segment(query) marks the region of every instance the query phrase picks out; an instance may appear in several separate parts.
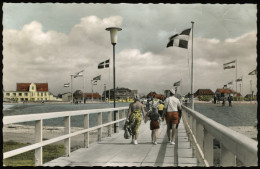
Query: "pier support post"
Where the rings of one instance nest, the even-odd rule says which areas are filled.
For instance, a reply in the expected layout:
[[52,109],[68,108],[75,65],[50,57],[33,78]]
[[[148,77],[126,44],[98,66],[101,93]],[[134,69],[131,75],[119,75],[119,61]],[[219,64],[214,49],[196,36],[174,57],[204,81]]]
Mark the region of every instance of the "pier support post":
[[[87,133],[84,133],[84,147],[87,148],[89,147],[89,132],[85,132]],[[85,114],[84,117],[84,129],[88,129],[89,127],[89,114]]]
[[[64,128],[65,126],[64,130],[64,134],[70,134],[70,129],[71,131],[70,126],[71,126],[70,123],[70,116],[66,116],[64,119]],[[69,156],[70,155],[70,151],[71,143],[70,137],[64,140],[65,150],[65,156]]]
[[[42,142],[42,124],[43,124],[42,120],[38,120],[36,121],[35,122],[35,143]],[[42,157],[43,157],[42,155],[43,151],[42,153],[42,147],[35,149],[35,166],[41,166],[43,164]]]
[[236,156],[226,148],[222,145],[224,144],[220,144],[220,166],[226,167],[229,166],[236,166]]
[[[114,125],[110,124],[112,125],[108,125],[108,136],[110,137],[112,133],[112,126]],[[108,113],[108,122],[112,122],[112,113],[110,110]]]
[[[98,141],[101,141],[102,135],[102,127],[98,128]],[[98,115],[98,125],[102,125],[102,112],[99,112]]]
[[213,148],[213,138],[206,129],[205,131],[204,129],[204,141],[203,148],[204,156],[209,165],[209,166],[213,166],[214,165],[213,161],[214,163],[213,159],[214,161]]

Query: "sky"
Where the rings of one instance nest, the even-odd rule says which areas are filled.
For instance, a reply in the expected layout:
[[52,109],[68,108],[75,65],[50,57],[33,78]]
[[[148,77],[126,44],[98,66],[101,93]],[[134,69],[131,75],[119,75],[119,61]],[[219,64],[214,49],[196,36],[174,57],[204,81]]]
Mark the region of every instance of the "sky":
[[[182,80],[177,92],[184,95],[191,92],[191,68],[193,55],[194,93],[199,89],[210,89],[214,92],[229,82],[233,81],[233,85],[227,86],[245,95],[250,93],[251,89],[250,80],[252,84],[252,90],[257,91],[256,85],[257,79],[255,75],[247,75],[257,67],[256,45],[257,41],[257,9],[256,4],[131,4],[121,3],[117,4],[69,3],[3,3],[3,87],[5,91],[16,91],[16,83],[48,83],[50,92],[56,95],[71,91],[71,87],[63,87],[67,83],[71,83],[73,91],[78,90],[83,90],[90,93],[92,91],[102,93],[106,84],[106,89],[113,88],[113,47],[110,40],[110,33],[104,29],[108,27],[119,27],[123,29],[117,33],[118,41],[115,47],[115,67],[116,87],[123,87],[138,91],[142,95],[146,95],[152,91],[162,95],[164,90],[174,88],[173,83]],[[190,21],[194,21],[193,36],[191,32],[187,49],[175,47],[166,48],[170,36],[181,33],[185,29],[193,27]],[[238,68],[223,70],[223,64],[235,60]],[[110,58],[110,68],[98,69],[98,64]],[[101,74],[101,79],[96,86],[91,86],[91,80]],[[82,70],[85,76],[71,79],[71,76]],[[243,78],[242,83],[238,82],[236,87],[235,78]]]

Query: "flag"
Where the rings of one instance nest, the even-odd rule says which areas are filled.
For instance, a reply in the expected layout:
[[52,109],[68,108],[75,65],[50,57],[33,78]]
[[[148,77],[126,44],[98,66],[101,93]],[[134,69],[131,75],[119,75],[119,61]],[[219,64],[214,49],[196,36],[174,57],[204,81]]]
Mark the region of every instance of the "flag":
[[83,75],[83,71],[85,70],[83,70],[79,72],[74,75],[74,78],[78,77],[82,77]]
[[93,80],[101,80],[101,75],[98,76],[93,78]]
[[175,46],[183,48],[186,48],[187,50],[188,46],[188,42],[189,36],[191,29],[190,27],[189,29],[187,29],[183,30],[180,34],[176,34],[172,36],[169,38],[169,42],[167,44],[167,48],[171,46]]
[[232,85],[233,83],[233,81],[232,81],[228,83],[228,85]]
[[173,86],[180,86],[180,81],[176,82],[175,82]]
[[257,73],[256,69],[254,70],[247,75],[256,75]]
[[69,87],[69,84],[71,83],[66,83],[68,84],[64,84],[64,87]]
[[226,69],[228,69],[235,68],[235,64],[236,60],[223,64],[224,71]]
[[224,88],[228,86],[226,85],[224,85]]
[[238,82],[242,81],[242,77],[238,79],[236,79],[236,82]]
[[108,68],[109,66],[110,59],[107,60],[98,64],[98,69]]

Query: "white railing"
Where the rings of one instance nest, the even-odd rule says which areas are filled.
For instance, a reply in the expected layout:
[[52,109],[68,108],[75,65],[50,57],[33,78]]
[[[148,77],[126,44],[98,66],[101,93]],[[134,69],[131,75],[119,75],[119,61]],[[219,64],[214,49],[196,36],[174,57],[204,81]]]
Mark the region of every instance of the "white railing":
[[[84,134],[84,147],[89,148],[89,132],[93,130],[98,130],[98,141],[101,141],[102,135],[102,128],[108,125],[108,136],[111,136],[113,123],[114,125],[114,130],[117,134],[119,131],[119,122],[125,120],[125,110],[128,110],[129,107],[121,107],[117,108],[97,109],[85,110],[73,111],[57,112],[34,114],[7,116],[3,116],[3,125],[18,123],[26,122],[35,121],[35,143],[24,147],[13,150],[3,153],[3,159],[5,159],[31,150],[35,150],[35,165],[40,167],[43,163],[43,158],[42,160],[43,154],[42,147],[46,145],[54,143],[59,141],[64,140],[65,148],[65,156],[69,156],[71,147],[71,138],[77,135]],[[61,118],[59,117],[64,117],[64,135],[60,136],[47,140],[43,141],[42,137],[43,133],[42,131],[43,125],[43,120],[48,119],[57,118]],[[71,116],[77,116],[80,115],[85,115],[83,120],[84,124],[84,129],[71,133]],[[96,112],[98,115],[98,125],[94,127],[89,128],[89,114],[95,114]],[[102,112],[108,112],[108,122],[104,124],[102,122]],[[115,114],[115,119],[116,120],[112,121],[112,112],[116,113]],[[119,113],[120,109],[123,117],[119,120]]]
[[196,151],[195,155],[203,159],[205,166],[214,166],[214,153],[213,140],[216,139],[220,144],[220,166],[236,166],[236,160],[239,159],[243,164],[243,166],[258,166],[257,146],[258,142],[254,140],[227,127],[222,125],[207,117],[187,107],[183,106],[183,120],[189,132],[191,133],[193,142],[196,147]]

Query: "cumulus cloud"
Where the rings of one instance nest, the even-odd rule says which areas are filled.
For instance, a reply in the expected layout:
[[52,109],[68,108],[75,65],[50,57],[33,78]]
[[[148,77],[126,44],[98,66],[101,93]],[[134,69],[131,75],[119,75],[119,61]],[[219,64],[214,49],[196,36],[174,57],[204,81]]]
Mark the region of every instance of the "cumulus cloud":
[[[98,75],[102,75],[101,80],[94,89],[94,91],[102,92],[106,83],[108,89],[113,87],[112,82],[113,75],[112,68],[112,46],[110,42],[110,33],[104,29],[111,26],[116,26],[121,27],[126,19],[119,15],[102,18],[94,15],[81,18],[79,23],[75,24],[68,34],[62,33],[52,30],[44,31],[41,23],[37,21],[33,21],[23,26],[22,30],[8,29],[3,29],[3,66],[3,82],[5,90],[15,90],[17,82],[48,82],[51,92],[55,94],[68,92],[69,88],[63,88],[63,84],[71,82],[70,75],[84,69],[84,78],[85,88],[87,92],[91,92],[91,86],[90,82],[92,78]],[[160,44],[164,47],[157,48],[156,53],[150,45],[144,45],[141,48],[130,45],[121,45],[128,42],[134,40],[123,34],[131,33],[124,29],[120,34],[121,42],[116,45],[116,87],[125,87],[138,90],[139,93],[146,94],[151,91],[155,91],[163,94],[163,90],[172,88],[173,83],[182,79],[183,85],[181,90],[185,94],[190,92],[190,80],[191,50],[174,47],[166,48],[164,44]],[[238,65],[238,76],[243,76],[245,79],[245,92],[249,93],[249,87],[246,83],[252,78],[246,75],[256,67],[256,31],[252,31],[234,38],[230,38],[222,40],[214,38],[198,37],[194,37],[194,87],[195,91],[200,88],[209,88],[214,91],[235,78],[235,70],[223,70],[223,63],[237,59]],[[152,31],[144,35],[144,40],[140,44],[145,42],[153,41],[157,38],[162,38],[167,35],[167,30],[161,30],[155,37]],[[97,64],[109,58],[110,58],[110,69],[97,69]],[[74,90],[83,88],[83,78],[72,79]],[[149,7],[145,11],[150,12]],[[128,29],[134,29],[131,25]],[[157,17],[155,13],[153,17]],[[134,32],[131,36],[135,36]]]

